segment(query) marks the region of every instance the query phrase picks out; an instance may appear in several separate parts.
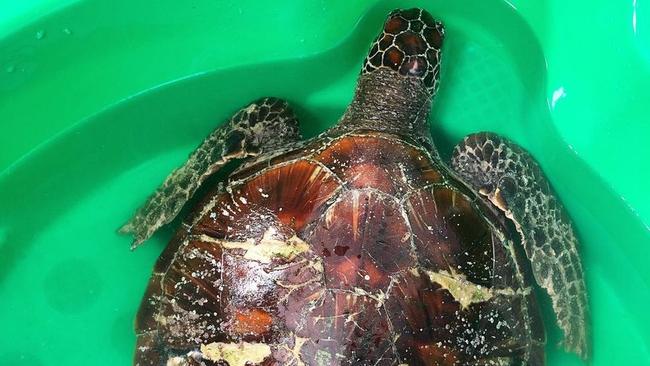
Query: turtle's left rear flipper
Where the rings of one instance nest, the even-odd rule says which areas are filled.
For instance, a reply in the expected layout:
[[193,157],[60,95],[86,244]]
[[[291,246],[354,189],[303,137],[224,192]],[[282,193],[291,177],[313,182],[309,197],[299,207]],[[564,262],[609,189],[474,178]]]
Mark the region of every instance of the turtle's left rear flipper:
[[124,234],[133,234],[132,250],[150,237],[157,229],[173,220],[185,204],[193,195],[207,177],[213,174],[230,161],[254,156],[262,152],[300,139],[297,119],[285,101],[275,98],[263,98],[238,111],[228,122],[213,131],[189,157],[185,164],[172,172],[158,189],[123,227],[119,231]]
[[533,274],[537,283],[547,291],[551,298],[558,324],[565,334],[564,346],[567,351],[574,352],[586,359],[589,355],[588,314],[588,303],[581,262],[577,250],[577,240],[570,221],[563,207],[552,191],[548,182],[539,166],[529,154],[516,144],[494,134],[484,132],[470,135],[455,147],[451,163],[453,169],[477,191],[483,195],[495,206],[504,212],[506,217],[512,220],[521,237],[526,254],[531,262]]

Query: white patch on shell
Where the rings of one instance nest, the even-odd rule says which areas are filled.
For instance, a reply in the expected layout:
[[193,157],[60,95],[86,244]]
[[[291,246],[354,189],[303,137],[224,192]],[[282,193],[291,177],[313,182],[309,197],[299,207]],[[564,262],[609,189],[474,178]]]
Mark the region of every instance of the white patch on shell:
[[261,364],[267,357],[271,356],[271,348],[268,344],[243,342],[239,343],[227,343],[217,342],[205,345],[201,345],[201,352],[204,358],[214,362],[220,362],[225,361],[231,366],[243,366]]
[[310,246],[301,239],[294,235],[294,236],[286,240],[279,240],[274,238],[277,230],[270,228],[265,233],[262,239],[257,244],[252,238],[245,241],[225,241],[215,240],[211,238],[207,241],[215,241],[225,249],[238,249],[245,250],[244,258],[250,260],[262,263],[271,263],[274,258],[281,258],[290,261],[294,260],[297,256],[310,250]]
[[[513,296],[519,292],[512,289],[491,289],[487,287],[476,284],[468,280],[464,274],[458,273],[452,268],[448,271],[440,271],[436,272],[427,270],[425,272],[431,281],[436,283],[449,292],[456,301],[460,303],[461,309],[465,309],[474,303],[479,303],[487,301],[496,295]],[[530,289],[525,289],[521,291],[526,294]]]
[[425,271],[431,281],[436,283],[449,292],[456,301],[460,303],[462,309],[465,309],[472,304],[486,301],[492,298],[493,296],[492,292],[487,288],[473,283],[467,280],[465,275],[457,273],[451,268],[450,272],[444,271],[435,272],[431,271]]
[[176,357],[169,358],[166,363],[166,366],[185,366],[188,364],[187,363],[184,357],[180,357],[176,356]]

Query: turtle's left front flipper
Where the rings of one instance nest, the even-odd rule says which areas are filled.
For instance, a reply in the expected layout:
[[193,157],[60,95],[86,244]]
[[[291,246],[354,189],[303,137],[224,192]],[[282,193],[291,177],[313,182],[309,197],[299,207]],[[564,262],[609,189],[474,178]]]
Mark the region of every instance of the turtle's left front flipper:
[[173,171],[150,198],[119,231],[124,234],[134,234],[132,249],[150,237],[157,229],[173,220],[185,204],[193,195],[207,177],[213,174],[230,161],[246,158],[274,148],[278,148],[300,139],[298,122],[287,102],[276,98],[262,98],[237,112],[229,121],[213,131],[190,156],[184,165]]
[[577,250],[577,240],[570,221],[562,205],[552,191],[548,182],[539,166],[527,152],[517,145],[494,134],[484,132],[470,135],[455,147],[451,163],[453,169],[478,192],[483,195],[495,206],[504,212],[506,217],[513,221],[517,230],[520,234],[526,254],[532,264],[532,271],[537,283],[547,291],[552,301],[558,324],[565,334],[564,346],[567,351],[574,352],[586,359],[589,355],[588,322],[588,305],[582,267]]

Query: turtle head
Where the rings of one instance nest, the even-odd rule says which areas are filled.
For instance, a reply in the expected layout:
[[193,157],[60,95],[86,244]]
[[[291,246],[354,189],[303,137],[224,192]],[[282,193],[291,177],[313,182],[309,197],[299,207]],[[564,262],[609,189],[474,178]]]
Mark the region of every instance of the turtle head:
[[357,129],[379,130],[414,137],[430,138],[428,116],[432,100],[438,86],[441,50],[444,34],[443,24],[435,19],[425,10],[415,8],[406,10],[396,10],[390,13],[381,32],[372,45],[369,53],[365,60],[358,82],[354,98],[336,128],[352,130]]
[[426,10],[415,8],[405,10],[395,10],[390,13],[386,20],[382,31],[373,44],[363,66],[362,74],[369,74],[381,69],[390,69],[405,77],[419,79],[431,96],[436,93],[439,77],[439,68],[440,52],[444,36],[444,28],[441,22],[437,21]]

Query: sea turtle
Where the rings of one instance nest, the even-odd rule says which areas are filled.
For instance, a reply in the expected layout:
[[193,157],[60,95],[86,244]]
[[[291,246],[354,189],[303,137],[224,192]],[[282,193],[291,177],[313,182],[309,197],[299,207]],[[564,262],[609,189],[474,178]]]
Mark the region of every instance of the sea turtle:
[[588,357],[587,298],[574,232],[568,217],[536,162],[523,148],[493,133],[482,132],[467,136],[455,147],[450,165],[442,161],[433,143],[427,118],[438,87],[444,25],[422,9],[393,10],[364,62],[353,100],[336,125],[310,140],[301,140],[297,119],[286,102],[276,98],[263,98],[238,111],[229,121],[216,129],[164,183],[121,230],[133,234],[135,247],[175,217],[205,179],[233,160],[243,164],[199,202],[158,259],[136,319],[137,341],[134,365],[544,365],[545,335],[532,285],[532,277],[550,296],[559,327],[565,332],[564,348]]

